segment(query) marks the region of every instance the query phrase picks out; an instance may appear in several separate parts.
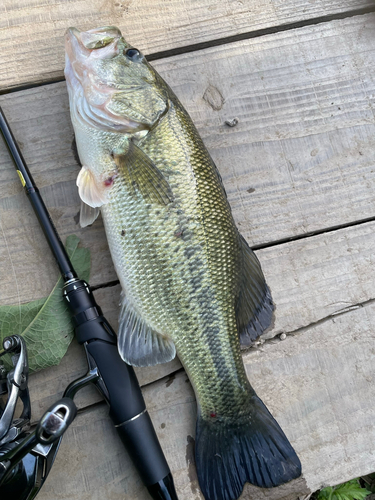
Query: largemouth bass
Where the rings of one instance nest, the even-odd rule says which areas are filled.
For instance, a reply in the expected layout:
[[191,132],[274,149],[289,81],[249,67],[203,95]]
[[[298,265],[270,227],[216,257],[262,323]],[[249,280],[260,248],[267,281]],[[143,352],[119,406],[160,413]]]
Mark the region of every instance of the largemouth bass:
[[122,358],[131,365],[142,366],[166,362],[178,355],[194,387],[198,408],[196,435],[196,467],[200,486],[206,500],[233,500],[239,497],[246,481],[261,487],[277,486],[299,476],[301,472],[300,461],[285,435],[249,383],[241,357],[240,342],[247,345],[271,324],[273,312],[272,300],[258,260],[236,228],[220,176],[191,119],[171,89],[149,64],[141,53],[126,42],[116,27],[106,27],[83,32],[71,27],[66,34],[66,74],[72,119],[82,168],[76,181],[82,202],[81,226],[92,224],[101,210],[112,258],[123,290],[119,327],[118,346]]

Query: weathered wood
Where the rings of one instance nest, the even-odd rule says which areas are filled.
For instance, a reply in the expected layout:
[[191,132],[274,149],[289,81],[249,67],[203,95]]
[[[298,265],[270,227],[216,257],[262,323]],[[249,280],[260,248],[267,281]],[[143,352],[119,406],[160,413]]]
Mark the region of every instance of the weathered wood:
[[[374,348],[375,306],[373,302],[363,307],[316,325],[283,341],[269,341],[263,347],[246,355],[244,359],[251,383],[277,419],[293,444],[300,457],[304,471],[302,479],[278,489],[262,490],[247,485],[241,498],[266,500],[286,498],[293,500],[309,490],[313,491],[325,484],[335,484],[375,470],[373,447],[375,436],[375,409],[373,403],[375,394],[373,354]],[[99,500],[103,498],[147,500],[148,497],[118,440],[106,414],[107,410],[102,407],[79,416],[68,432],[53,470],[40,495],[40,500],[61,499]],[[173,473],[180,500],[200,499],[193,460],[193,442],[196,410],[193,393],[184,373],[180,373],[172,380],[162,380],[147,387],[144,392],[147,405]]]
[[2,56],[0,75],[0,89],[7,88],[30,82],[36,83],[62,77],[64,61],[64,33],[69,26],[76,26],[81,29],[88,29],[106,25],[116,25],[121,29],[128,40],[148,54],[168,50],[252,31],[295,22],[299,22],[312,18],[332,15],[373,6],[371,0],[320,0],[312,2],[306,0],[298,2],[291,0],[276,3],[271,0],[249,0],[225,2],[194,0],[187,3],[174,0],[170,2],[139,0],[135,2],[128,0],[87,1],[83,0],[63,1],[54,1],[36,0],[28,3],[3,0],[0,6],[1,17],[0,28],[0,49]]
[[[250,243],[256,244],[362,218],[373,214],[373,119],[368,96],[374,81],[370,69],[374,54],[374,43],[371,31],[373,24],[372,16],[357,18],[263,38],[262,42],[253,40],[207,50],[191,55],[158,62],[158,68],[176,89],[205,138],[223,176],[236,219]],[[330,239],[328,235],[300,242],[300,246],[285,245],[280,255],[276,246],[259,253],[277,305],[275,326],[271,334],[294,330],[320,320],[341,309],[372,299],[372,225],[365,225],[356,232],[340,233]],[[70,148],[72,137],[66,92],[63,83],[1,97],[0,101],[7,114],[61,235],[77,233],[93,254],[92,285],[115,278],[101,222],[83,231],[77,225],[78,199],[75,186],[77,167]],[[0,303],[15,303],[46,295],[58,275],[55,264],[1,141],[0,240]],[[62,366],[32,377],[33,399],[36,405],[35,419],[80,370],[85,370],[82,353],[76,346]],[[322,88],[326,80],[335,89],[337,102],[346,101],[347,111],[341,115],[338,109],[323,118],[325,107],[331,107],[324,89],[311,104],[301,89],[318,78]],[[255,106],[259,110],[262,99],[273,103],[264,117],[253,124],[247,121],[231,129],[223,125],[224,118],[254,113]],[[215,99],[214,91],[206,92],[208,79],[215,77],[215,66],[221,77],[219,87],[224,86],[225,101],[222,110],[214,111],[203,98]],[[292,171],[275,153],[281,148],[299,158]],[[112,322],[117,315],[117,296],[106,304],[99,301]],[[262,92],[250,70],[258,65],[264,75]],[[225,81],[233,83],[237,73],[239,90],[233,99]],[[82,406],[97,400],[96,394],[90,393],[82,399]],[[351,42],[351,48],[342,47],[344,34]],[[163,375],[163,372],[147,376],[146,383]],[[330,143],[321,153],[311,156],[317,148]],[[307,112],[311,120],[306,124],[301,121]],[[105,288],[102,299],[113,293]],[[186,82],[189,74],[193,75],[190,87]],[[318,40],[313,50],[310,44],[311,39]],[[244,74],[247,70],[249,79],[246,85]],[[246,89],[247,85],[254,89],[254,95]],[[246,165],[253,156],[257,162]],[[277,138],[275,121],[281,136]],[[264,153],[259,154],[260,142]]]
[[[237,224],[251,245],[260,245],[374,217],[374,118],[373,113],[375,41],[373,15],[365,15],[234,43],[157,61],[155,66],[175,90],[191,114],[221,172]],[[243,355],[251,382],[280,423],[302,459],[304,478],[278,489],[261,491],[247,485],[242,499],[292,500],[325,484],[334,484],[374,470],[374,334],[375,311],[373,251],[375,222],[257,251],[276,303],[276,320],[267,337],[274,337]],[[149,54],[274,26],[374,6],[370,0],[279,2],[259,0],[240,2],[166,2],[77,1],[48,3],[37,0],[26,5],[6,0],[1,6],[4,29],[0,31],[2,54],[0,89],[63,76],[63,32],[70,23],[82,28],[117,23],[130,41]],[[71,151],[72,132],[64,83],[0,97],[3,105],[62,237],[76,232],[93,254],[92,285],[115,279],[101,221],[85,231],[77,226],[79,203],[74,182],[78,168]],[[41,500],[149,499],[115,433],[104,404],[84,411],[77,419],[65,439],[52,473],[40,495]],[[0,149],[0,303],[15,303],[47,295],[57,277],[57,269],[2,143]],[[175,478],[180,500],[202,498],[197,485],[193,454],[195,400],[184,372],[157,380],[181,366],[177,362],[137,372],[145,397]],[[49,404],[60,396],[68,382],[86,371],[82,349],[74,342],[60,365],[30,377],[33,418],[38,419]],[[108,319],[117,328],[119,286],[100,289],[95,293]],[[79,396],[80,408],[101,400],[93,389]],[[236,117],[239,123],[232,129],[223,123]],[[286,332],[286,341],[274,336]]]
[[[375,243],[375,223],[365,224],[257,251],[258,256],[261,262],[276,305],[275,321],[273,326],[262,339],[274,337],[282,333],[293,334],[317,324],[337,318],[348,310],[361,308],[374,299],[375,266],[371,265]],[[68,382],[84,373],[85,369],[82,350],[73,345],[61,365],[31,376],[30,384],[32,398],[35,403],[33,419],[37,419],[47,407],[61,395]],[[120,293],[120,286],[100,289],[95,294],[105,314],[115,329],[117,328],[118,305]],[[144,369],[137,369],[137,375],[142,386],[166,376],[181,367],[177,359],[170,363]],[[80,408],[93,403],[101,399],[95,391],[86,391],[78,402]]]
[[[221,172],[237,224],[251,245],[262,244],[373,216],[375,210],[373,164],[375,160],[374,137],[375,130],[371,97],[375,79],[371,71],[375,60],[374,17],[366,15],[228,45],[160,61],[155,64],[176,91],[192,116]],[[61,83],[4,96],[0,100],[21,143],[26,158],[62,237],[76,232],[93,253],[92,285],[115,279],[101,221],[82,231],[78,226],[79,202],[75,182],[78,169],[71,150],[72,130],[69,120],[67,97],[64,84]],[[23,300],[48,293],[53,275],[57,276],[55,265],[7,155],[1,142],[0,174],[2,185],[0,196],[1,222],[17,273],[18,286]],[[0,302],[17,303],[18,295],[13,278],[6,277],[13,273],[3,234],[0,240],[2,259]],[[216,98],[223,96],[223,109],[215,110],[206,102]],[[224,121],[238,115],[239,123],[234,129],[224,125]]]
[[352,308],[358,308],[375,298],[373,286],[375,275],[373,248],[375,243],[374,235],[375,223],[372,222],[345,229],[339,230],[257,251],[268,283],[269,283],[276,306],[274,327],[263,338],[272,337],[281,333],[292,333],[300,329],[345,312]]

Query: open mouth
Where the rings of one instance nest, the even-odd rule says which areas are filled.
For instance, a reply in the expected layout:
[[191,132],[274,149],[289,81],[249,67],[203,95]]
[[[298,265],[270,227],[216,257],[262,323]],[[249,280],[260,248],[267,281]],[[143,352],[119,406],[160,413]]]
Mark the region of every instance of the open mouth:
[[[67,29],[65,36],[65,46],[69,59],[72,61],[80,55],[87,57],[113,57],[117,51],[117,42],[122,36],[120,31],[118,28],[111,26],[104,26],[106,27],[97,28],[86,31],[81,31],[73,27]],[[107,49],[105,50],[97,50],[99,49]]]

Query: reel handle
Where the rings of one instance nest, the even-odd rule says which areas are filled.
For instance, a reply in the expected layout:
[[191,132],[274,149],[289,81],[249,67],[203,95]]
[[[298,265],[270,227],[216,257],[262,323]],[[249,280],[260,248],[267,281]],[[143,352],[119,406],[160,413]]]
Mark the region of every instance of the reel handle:
[[44,444],[51,444],[53,443],[62,436],[73,421],[77,414],[77,408],[72,399],[66,397],[61,399],[52,405],[41,418],[34,432],[37,443]]
[[48,447],[35,452],[47,456],[51,449],[51,445],[60,439],[74,419],[77,413],[77,409],[75,403],[69,398],[63,398],[52,405],[42,417],[34,431],[28,435],[14,447],[10,447],[4,454],[0,454],[0,486],[12,480],[12,471],[16,470],[21,461],[39,445]]

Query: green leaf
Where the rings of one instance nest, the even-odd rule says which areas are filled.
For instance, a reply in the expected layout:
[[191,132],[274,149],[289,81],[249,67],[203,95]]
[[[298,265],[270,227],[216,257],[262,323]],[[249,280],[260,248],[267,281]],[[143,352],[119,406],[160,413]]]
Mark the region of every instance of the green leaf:
[[[74,336],[74,331],[69,311],[62,295],[63,279],[59,278],[50,295],[46,298],[20,305],[0,306],[0,342],[6,337],[13,334],[21,334],[26,342],[28,352],[30,372],[37,371],[50,366],[58,364],[66,352],[68,347]],[[79,238],[72,234],[66,241],[66,250],[76,271],[80,278],[88,281],[90,270],[90,251],[85,248],[78,248]],[[11,365],[10,360],[3,357],[8,369]]]
[[357,479],[353,479],[343,484],[337,486],[333,488],[329,487],[323,488],[319,493],[316,500],[364,500],[371,492],[361,487]]
[[319,491],[319,496],[318,494],[317,500],[329,500],[331,494],[333,489],[332,487],[326,487]]

